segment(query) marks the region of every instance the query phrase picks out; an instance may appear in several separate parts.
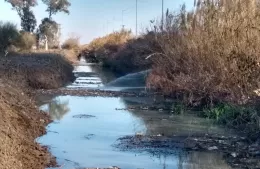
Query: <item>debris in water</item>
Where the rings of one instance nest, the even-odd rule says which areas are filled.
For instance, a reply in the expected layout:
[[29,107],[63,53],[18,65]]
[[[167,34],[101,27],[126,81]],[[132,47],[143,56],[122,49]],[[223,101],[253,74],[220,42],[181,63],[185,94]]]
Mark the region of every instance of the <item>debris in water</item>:
[[46,132],[51,133],[60,134],[58,132],[49,130]]
[[78,115],[74,115],[73,118],[81,118],[79,119],[84,118],[95,118],[96,116],[84,114],[80,114]]
[[95,135],[93,134],[87,134],[89,135],[85,135],[84,138],[88,140],[89,140]]

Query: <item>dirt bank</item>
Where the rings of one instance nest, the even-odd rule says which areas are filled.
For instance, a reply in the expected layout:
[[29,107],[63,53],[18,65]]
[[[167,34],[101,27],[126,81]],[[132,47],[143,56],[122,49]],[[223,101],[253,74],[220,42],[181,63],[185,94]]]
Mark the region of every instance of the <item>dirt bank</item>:
[[47,166],[51,166],[55,165],[55,161],[49,153],[47,148],[43,147],[36,143],[35,139],[40,136],[46,133],[45,129],[46,125],[50,122],[49,117],[46,113],[39,111],[31,95],[29,97],[28,93],[32,94],[34,89],[44,88],[46,89],[53,88],[57,88],[67,83],[73,79],[72,70],[73,68],[70,63],[60,56],[39,54],[35,54],[31,55],[13,55],[6,57],[1,57],[0,60],[0,109],[1,114],[0,125],[0,169],[43,169]]
[[0,57],[0,73],[1,77],[5,77],[15,82],[19,82],[20,85],[27,88],[38,89],[53,89],[61,87],[66,83],[70,82],[70,81],[74,80],[74,76],[72,72],[73,71],[73,67],[69,61],[62,56],[57,54],[35,53],[27,53],[23,54],[11,54],[6,57]]
[[42,147],[35,142],[36,138],[44,134],[45,134],[45,127],[50,121],[48,117],[45,113],[39,111],[32,100],[21,90],[20,91],[19,86],[2,79],[0,81],[0,110],[1,114],[0,127],[0,138],[1,142],[0,147],[0,168],[7,169],[28,169],[43,168],[51,163],[52,159],[46,148]]

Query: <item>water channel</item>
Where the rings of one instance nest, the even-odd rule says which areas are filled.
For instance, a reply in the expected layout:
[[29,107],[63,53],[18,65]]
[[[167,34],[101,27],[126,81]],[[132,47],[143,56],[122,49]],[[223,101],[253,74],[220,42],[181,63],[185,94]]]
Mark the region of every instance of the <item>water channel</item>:
[[[164,134],[168,135],[175,134],[175,135],[201,133],[214,133],[229,134],[232,132],[223,128],[213,125],[205,119],[189,115],[172,115],[168,112],[131,110],[122,110],[130,105],[139,105],[144,103],[153,104],[153,98],[109,97],[87,97],[71,96],[41,96],[39,100],[40,108],[49,113],[54,122],[47,127],[47,134],[37,140],[40,144],[49,146],[51,152],[57,159],[58,164],[64,169],[85,168],[96,168],[94,167],[106,168],[112,166],[117,166],[123,169],[222,169],[230,169],[228,165],[219,153],[191,152],[186,152],[180,149],[176,149],[176,153],[170,154],[160,153],[154,154],[149,151],[132,152],[130,151],[121,151],[113,146],[117,141],[118,138],[129,135],[135,135],[136,133],[149,134]],[[75,67],[74,72],[77,77],[74,83],[68,85],[67,88],[74,90],[96,89],[111,90],[145,90],[140,74],[137,76],[132,75],[122,79],[116,83],[111,82],[117,78],[113,73],[104,70],[97,66],[93,65],[82,64]],[[127,83],[120,83],[126,79]]]

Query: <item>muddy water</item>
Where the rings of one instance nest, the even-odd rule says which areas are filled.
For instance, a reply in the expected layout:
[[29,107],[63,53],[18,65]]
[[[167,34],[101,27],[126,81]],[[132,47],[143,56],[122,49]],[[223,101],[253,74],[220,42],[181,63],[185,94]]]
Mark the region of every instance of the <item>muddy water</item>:
[[[137,152],[121,151],[117,149],[113,146],[119,137],[130,135],[135,135],[136,133],[149,134],[164,134],[166,135],[177,134],[211,133],[232,134],[232,132],[222,128],[210,125],[210,121],[191,116],[172,116],[167,112],[118,110],[126,107],[130,105],[138,105],[144,102],[152,104],[152,98],[120,98],[88,97],[62,96],[53,97],[43,96],[41,102],[44,103],[40,108],[49,112],[54,122],[47,127],[48,133],[37,141],[42,144],[49,146],[52,153],[55,156],[62,169],[71,169],[84,167],[88,168],[95,167],[104,167],[117,166],[123,169],[219,169],[226,169],[230,168],[225,162],[221,154],[197,152],[186,152],[177,148],[174,154],[167,154],[162,152],[152,153],[152,151]],[[86,88],[97,88],[106,90],[110,89],[117,90],[130,89],[130,86],[119,86],[115,87],[111,86],[107,87],[106,84],[116,78],[111,73],[102,71],[99,67],[83,65],[75,67],[76,81],[67,87],[73,90],[83,90]],[[143,87],[135,87],[134,90],[143,90]]]

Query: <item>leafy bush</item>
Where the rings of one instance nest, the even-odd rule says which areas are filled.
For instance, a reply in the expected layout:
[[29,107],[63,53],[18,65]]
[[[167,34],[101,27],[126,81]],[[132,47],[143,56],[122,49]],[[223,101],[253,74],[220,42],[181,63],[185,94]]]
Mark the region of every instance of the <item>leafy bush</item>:
[[0,20],[0,52],[4,52],[9,46],[13,44],[13,43],[17,38],[19,34],[15,24],[8,22],[1,22]]
[[36,36],[33,34],[29,32],[20,32],[19,37],[16,43],[16,46],[22,50],[28,50],[32,49],[33,46],[36,45]]

